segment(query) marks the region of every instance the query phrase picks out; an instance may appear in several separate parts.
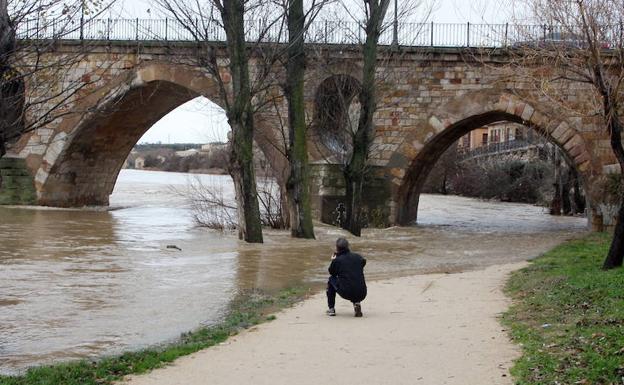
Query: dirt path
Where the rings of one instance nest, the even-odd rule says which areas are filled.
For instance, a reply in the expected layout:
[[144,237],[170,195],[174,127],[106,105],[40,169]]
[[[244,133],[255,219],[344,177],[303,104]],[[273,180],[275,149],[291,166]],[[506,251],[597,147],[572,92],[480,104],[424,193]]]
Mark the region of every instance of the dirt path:
[[337,302],[337,317],[326,317],[324,292],[293,308],[277,314],[277,320],[251,329],[220,345],[178,360],[174,365],[140,376],[129,378],[127,383],[132,385],[267,384],[358,384],[417,384],[438,385],[445,384],[478,385],[513,384],[508,372],[512,360],[518,356],[518,351],[508,339],[496,317],[510,304],[500,289],[510,271],[520,268],[522,264],[492,266],[484,270],[456,274],[424,275],[374,282],[369,285],[369,296],[363,303],[364,318],[354,318],[351,305],[342,299]]

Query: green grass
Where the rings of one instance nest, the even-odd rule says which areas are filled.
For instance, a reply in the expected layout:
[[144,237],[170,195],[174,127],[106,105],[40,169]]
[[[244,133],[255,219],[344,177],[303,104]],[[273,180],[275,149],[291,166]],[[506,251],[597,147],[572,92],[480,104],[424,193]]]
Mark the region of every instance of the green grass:
[[224,341],[244,329],[277,318],[271,312],[290,306],[303,298],[306,292],[302,288],[285,290],[274,296],[269,296],[256,291],[247,292],[235,300],[224,320],[215,326],[201,328],[192,332],[182,334],[178,341],[162,346],[105,358],[97,361],[89,361],[85,360],[32,368],[23,375],[19,376],[0,376],[0,385],[98,385],[109,384],[120,379],[129,374],[140,374],[165,365],[180,357],[212,346]]
[[505,289],[515,302],[503,316],[503,323],[509,327],[513,340],[521,345],[523,354],[511,370],[517,384],[596,384],[624,384],[624,269],[605,271],[600,269],[609,246],[610,236],[603,234],[592,234],[582,239],[570,241],[555,248],[536,260],[528,267],[513,273]]

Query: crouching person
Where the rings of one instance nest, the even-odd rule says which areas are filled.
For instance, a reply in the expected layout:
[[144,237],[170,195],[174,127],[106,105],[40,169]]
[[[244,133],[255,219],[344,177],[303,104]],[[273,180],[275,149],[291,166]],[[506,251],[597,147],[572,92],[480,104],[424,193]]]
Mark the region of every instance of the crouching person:
[[367,288],[363,270],[366,263],[366,259],[359,255],[350,251],[348,241],[343,238],[339,238],[336,242],[336,251],[333,255],[329,269],[330,276],[328,281],[327,290],[328,309],[327,314],[330,316],[335,316],[335,301],[337,292],[343,298],[352,302],[354,307],[355,317],[362,317],[361,303],[365,298],[367,294]]

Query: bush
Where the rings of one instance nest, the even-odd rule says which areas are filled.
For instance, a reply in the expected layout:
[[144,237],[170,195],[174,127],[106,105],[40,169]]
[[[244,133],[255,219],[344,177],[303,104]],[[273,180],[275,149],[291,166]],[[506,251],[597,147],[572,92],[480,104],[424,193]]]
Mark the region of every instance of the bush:
[[[450,170],[443,171],[437,170],[432,171],[433,178],[428,179],[422,192],[447,193],[484,199],[497,199],[510,202],[535,203],[544,204],[549,201],[549,194],[552,195],[552,188],[554,181],[553,165],[541,160],[525,161],[513,159],[493,159],[488,161],[467,160],[456,165]],[[440,175],[446,175],[447,182],[443,192],[441,190]]]

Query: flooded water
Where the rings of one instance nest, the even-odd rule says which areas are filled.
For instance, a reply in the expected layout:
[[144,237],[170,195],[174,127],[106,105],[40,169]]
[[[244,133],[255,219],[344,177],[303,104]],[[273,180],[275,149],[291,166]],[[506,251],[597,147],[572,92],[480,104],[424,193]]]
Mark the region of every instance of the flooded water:
[[[15,373],[29,366],[69,359],[99,356],[167,341],[199,325],[217,322],[227,309],[229,302],[241,289],[258,288],[271,291],[297,284],[318,285],[326,279],[326,268],[335,238],[345,234],[336,228],[320,225],[316,228],[317,240],[291,240],[287,232],[267,231],[263,246],[240,243],[233,232],[222,233],[195,227],[185,200],[173,192],[170,186],[185,187],[190,177],[184,174],[123,170],[111,199],[111,211],[61,210],[0,207],[0,373]],[[558,243],[586,231],[585,218],[551,217],[541,208],[528,205],[484,202],[467,198],[422,195],[418,226],[364,231],[362,239],[352,239],[353,248],[368,257],[367,276],[372,279],[419,273],[463,270],[499,263],[519,261],[536,256]],[[221,186],[227,193],[233,191],[229,177],[201,175],[202,183]],[[166,245],[175,245],[182,250],[172,249]]]

